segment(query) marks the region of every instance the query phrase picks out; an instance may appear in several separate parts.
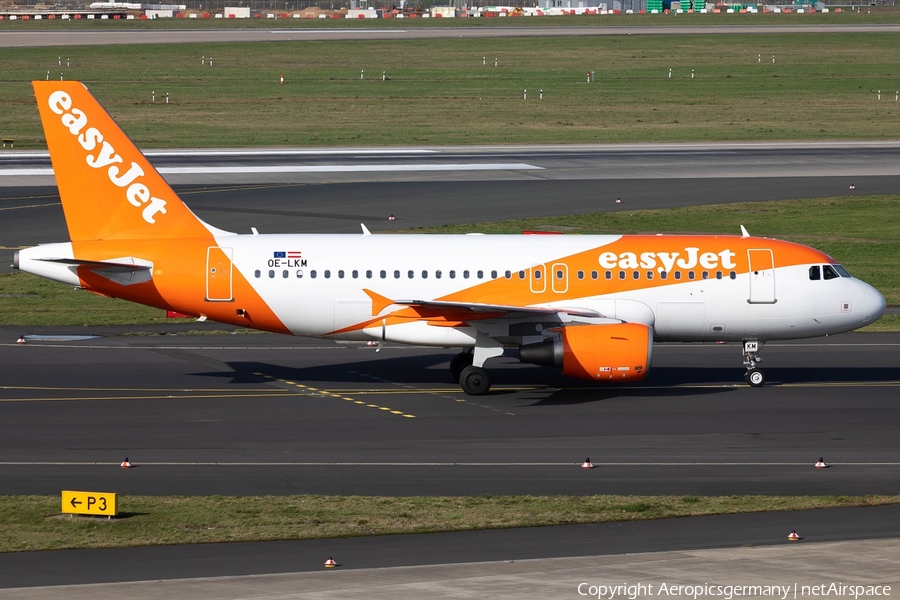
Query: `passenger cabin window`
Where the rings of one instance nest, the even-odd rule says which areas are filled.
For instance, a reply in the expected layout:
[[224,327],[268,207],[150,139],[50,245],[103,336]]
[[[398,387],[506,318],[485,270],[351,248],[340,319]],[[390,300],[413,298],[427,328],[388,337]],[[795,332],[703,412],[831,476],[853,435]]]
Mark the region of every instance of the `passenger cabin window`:
[[838,272],[830,265],[825,264],[822,268],[823,274],[823,279],[828,280],[834,279],[839,277]]
[[414,272],[413,270],[409,270],[408,273],[408,277],[409,279],[413,279],[414,277]]
[[330,270],[324,270],[324,277],[326,278],[330,278],[331,274]]
[[809,268],[809,279],[814,281],[821,280],[820,266],[814,265]]
[[591,277],[593,280],[597,280],[599,275],[598,273],[599,272],[595,270],[591,272]]
[[518,273],[518,276],[520,280],[524,280],[526,278],[526,274],[524,270],[520,270]]
[[301,270],[297,270],[296,272],[296,276],[298,279],[303,277],[303,271]]
[[275,277],[275,273],[274,270],[269,270],[269,274],[268,272],[269,278],[273,278]]
[[539,270],[534,270],[533,275],[534,279],[539,280],[541,279],[542,275],[541,270],[537,269]]
[[456,275],[456,271],[454,270],[450,270],[449,272],[449,276],[451,279],[455,279]]
[[352,277],[353,279],[357,279],[359,275],[359,274],[358,270],[353,270],[352,273]]
[[373,273],[371,270],[367,270],[366,273],[366,277],[367,279],[371,279],[373,275]]
[[259,270],[255,270],[254,274],[256,278],[260,278],[261,276],[261,271]]
[[311,270],[310,272],[310,276],[311,278],[315,278],[317,277],[317,273],[316,270]]
[[509,280],[510,278],[511,280],[512,275],[511,271],[507,270],[506,270],[504,274],[505,279]]
[[470,277],[470,273],[468,270],[464,270],[463,273],[463,277],[464,279],[468,279]]
[[478,270],[477,273],[477,277],[478,279],[482,279],[484,277],[484,273],[482,270]]
[[442,271],[440,270],[436,270],[435,273],[435,277],[438,279],[440,279],[442,275]]
[[421,273],[421,277],[424,279],[427,279],[428,275],[428,271],[427,270],[423,270]]
[[491,273],[491,277],[492,279],[496,279],[498,275],[496,270],[492,270]]
[[400,271],[395,269],[393,275],[395,279],[399,279],[401,275]]
[[338,273],[338,278],[344,279],[345,274],[343,270],[339,270]]
[[287,270],[283,270],[282,277],[286,279],[289,277],[289,271]]
[[578,272],[577,270],[577,278],[580,280],[584,279],[584,271],[579,270]]
[[379,275],[381,279],[385,279],[387,276],[387,272],[384,270],[380,270]]
[[605,271],[605,277],[608,281],[609,280],[612,278],[612,275],[611,271],[607,271],[609,270]]

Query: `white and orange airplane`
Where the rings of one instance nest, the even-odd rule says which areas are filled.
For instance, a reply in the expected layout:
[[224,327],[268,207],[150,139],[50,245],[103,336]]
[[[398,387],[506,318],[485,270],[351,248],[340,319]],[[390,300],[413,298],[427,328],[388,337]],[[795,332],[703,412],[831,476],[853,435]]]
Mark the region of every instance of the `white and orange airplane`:
[[194,215],[80,82],[37,81],[33,84],[71,241],[23,249],[15,254],[15,268],[100,294],[230,324],[280,333],[340,340],[360,340],[462,348],[449,367],[467,395],[485,394],[491,386],[485,362],[512,348],[523,362],[560,367],[566,375],[587,380],[617,382],[642,380],[649,370],[654,341],[742,341],[747,383],[764,385],[758,353],[765,341],[821,336],[852,330],[876,321],[885,311],[885,299],[876,289],[850,275],[828,255],[800,244],[743,235],[644,235],[628,236],[370,235],[364,224],[359,235],[240,235],[215,228]]

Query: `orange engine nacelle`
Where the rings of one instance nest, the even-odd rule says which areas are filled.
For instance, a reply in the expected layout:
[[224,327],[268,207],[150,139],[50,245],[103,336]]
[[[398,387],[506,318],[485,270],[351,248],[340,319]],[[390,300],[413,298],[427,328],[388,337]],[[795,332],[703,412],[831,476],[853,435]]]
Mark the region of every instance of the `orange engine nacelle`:
[[649,369],[652,355],[652,331],[650,327],[637,323],[619,323],[621,324],[569,326],[562,329],[560,337],[540,343],[520,346],[520,361],[561,368],[565,375],[581,379],[612,381],[638,381],[644,378]]

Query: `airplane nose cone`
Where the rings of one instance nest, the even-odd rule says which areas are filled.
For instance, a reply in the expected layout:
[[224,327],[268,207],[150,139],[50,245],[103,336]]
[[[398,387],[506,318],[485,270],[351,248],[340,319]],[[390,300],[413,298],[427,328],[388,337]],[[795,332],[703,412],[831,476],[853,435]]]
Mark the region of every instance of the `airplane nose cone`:
[[865,293],[864,300],[865,311],[864,314],[864,321],[867,323],[873,322],[880,318],[884,313],[886,308],[886,301],[882,294],[875,289],[869,286]]

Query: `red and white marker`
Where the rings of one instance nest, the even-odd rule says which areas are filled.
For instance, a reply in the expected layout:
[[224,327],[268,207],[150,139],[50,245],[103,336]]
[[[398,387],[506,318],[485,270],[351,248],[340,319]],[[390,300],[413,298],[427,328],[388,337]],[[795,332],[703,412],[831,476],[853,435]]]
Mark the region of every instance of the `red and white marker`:
[[586,458],[584,462],[582,463],[581,467],[584,469],[593,469],[594,467],[589,458]]
[[800,538],[796,531],[792,530],[787,539],[790,541],[798,541]]
[[336,563],[331,556],[325,562],[324,564],[325,568],[332,568],[336,567]]
[[132,465],[129,461],[128,457],[126,456],[121,464],[121,468],[126,469],[132,468]]
[[828,466],[824,461],[822,457],[820,457],[818,461],[815,465],[816,468],[827,468]]

